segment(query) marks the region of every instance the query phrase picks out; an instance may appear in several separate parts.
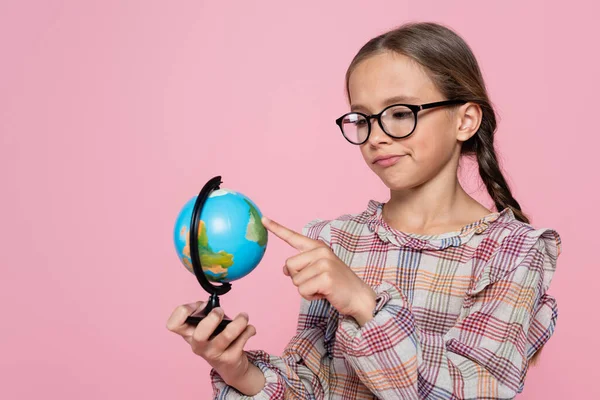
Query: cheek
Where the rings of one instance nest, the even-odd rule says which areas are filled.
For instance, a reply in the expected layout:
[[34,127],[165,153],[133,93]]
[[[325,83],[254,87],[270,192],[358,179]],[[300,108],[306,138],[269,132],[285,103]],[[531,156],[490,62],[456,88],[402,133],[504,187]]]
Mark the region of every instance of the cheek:
[[440,164],[447,162],[454,152],[454,147],[456,140],[452,135],[448,128],[447,124],[438,124],[433,126],[423,126],[422,130],[418,130],[409,138],[410,142],[407,142],[407,146],[409,146],[413,152],[415,162],[424,168],[434,167]]

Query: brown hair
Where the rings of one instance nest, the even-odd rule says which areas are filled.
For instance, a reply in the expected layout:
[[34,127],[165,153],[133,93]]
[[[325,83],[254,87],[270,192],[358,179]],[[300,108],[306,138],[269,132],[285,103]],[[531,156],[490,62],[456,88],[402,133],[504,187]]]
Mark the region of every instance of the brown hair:
[[477,133],[464,143],[461,152],[465,155],[475,155],[479,166],[479,173],[498,211],[508,207],[512,210],[518,220],[529,223],[527,216],[523,213],[519,204],[513,196],[499,166],[493,141],[497,125],[495,112],[489,99],[478,63],[470,48],[460,36],[447,27],[434,23],[409,23],[374,38],[369,41],[361,48],[352,61],[346,73],[346,90],[349,99],[348,86],[350,75],[359,63],[376,54],[391,52],[402,54],[411,58],[423,66],[438,89],[446,99],[464,99],[479,105],[482,110],[482,121]]
[[[361,48],[352,61],[346,73],[346,89],[349,100],[349,77],[359,63],[374,55],[389,52],[402,54],[411,58],[423,67],[438,89],[446,99],[463,99],[479,105],[482,110],[482,120],[478,132],[463,144],[460,154],[476,156],[481,178],[498,211],[508,207],[519,221],[529,223],[527,216],[523,213],[519,204],[513,196],[499,165],[494,146],[494,136],[497,126],[496,115],[488,95],[478,63],[472,51],[465,41],[451,29],[436,23],[408,23],[370,40]],[[532,363],[538,358],[539,350],[533,357]]]

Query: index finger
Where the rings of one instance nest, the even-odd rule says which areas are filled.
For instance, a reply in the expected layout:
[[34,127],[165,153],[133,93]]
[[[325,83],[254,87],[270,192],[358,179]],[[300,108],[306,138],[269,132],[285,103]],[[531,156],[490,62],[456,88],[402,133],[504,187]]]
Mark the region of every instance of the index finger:
[[322,246],[321,242],[312,239],[307,237],[263,216],[262,221],[263,224],[268,230],[291,246],[300,251],[307,251]]

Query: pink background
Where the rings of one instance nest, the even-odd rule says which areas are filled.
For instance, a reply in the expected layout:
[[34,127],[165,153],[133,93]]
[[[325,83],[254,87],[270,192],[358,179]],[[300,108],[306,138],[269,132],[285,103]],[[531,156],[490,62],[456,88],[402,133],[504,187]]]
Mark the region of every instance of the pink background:
[[[332,121],[347,109],[343,91],[344,70],[359,47],[371,37],[408,20],[428,20],[446,23],[463,35],[478,57],[492,98],[501,117],[497,141],[514,193],[536,226],[551,226],[561,233],[564,245],[552,289],[561,310],[556,333],[545,349],[540,364],[530,371],[522,399],[598,398],[597,285],[600,274],[594,244],[599,220],[594,203],[598,180],[597,73],[598,8],[589,1],[551,2],[307,1],[297,8],[280,1],[0,1],[0,268],[0,398],[125,399],[210,398],[209,367],[164,325],[176,305],[208,297],[175,256],[171,235],[178,209],[211,177],[222,174],[225,187],[246,193],[270,216],[296,229],[315,217],[328,218],[363,209],[370,198],[387,200],[387,190],[364,164],[358,150],[346,143]],[[280,268],[286,257],[294,253],[284,244],[272,239],[262,265],[223,298],[223,306],[231,316],[246,310],[258,332],[248,346],[279,354],[294,331],[299,296]],[[466,168],[464,180],[477,198],[489,205],[476,180],[476,170]]]

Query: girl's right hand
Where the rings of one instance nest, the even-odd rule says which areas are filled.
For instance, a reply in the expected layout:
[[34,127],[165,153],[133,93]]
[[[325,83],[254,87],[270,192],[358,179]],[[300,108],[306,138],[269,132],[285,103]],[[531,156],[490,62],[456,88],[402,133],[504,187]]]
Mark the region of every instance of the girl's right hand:
[[191,347],[193,352],[203,358],[216,370],[226,383],[232,386],[237,386],[246,377],[251,365],[243,349],[248,339],[256,334],[254,326],[248,324],[248,317],[247,313],[241,313],[233,319],[220,334],[209,340],[209,338],[221,321],[224,315],[222,308],[214,308],[196,327],[185,323],[188,316],[206,305],[203,301],[179,306],[175,309],[167,322],[167,329],[181,336]]

